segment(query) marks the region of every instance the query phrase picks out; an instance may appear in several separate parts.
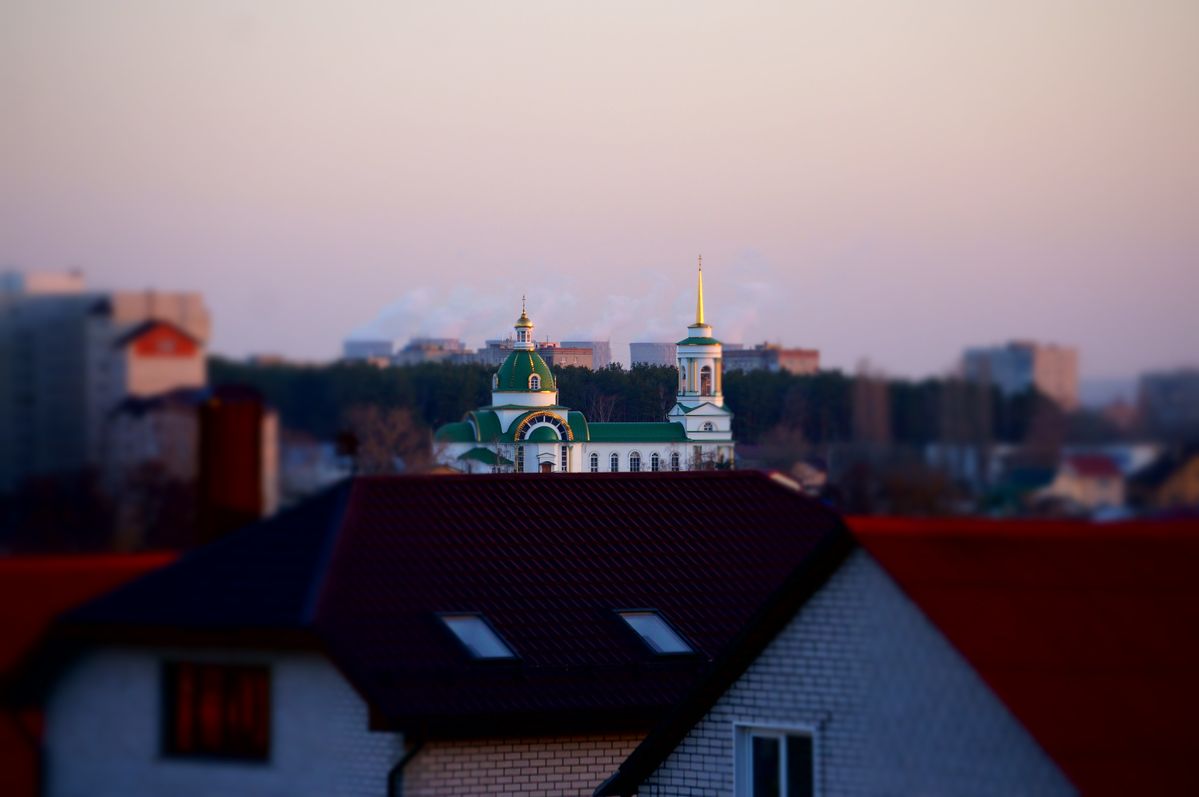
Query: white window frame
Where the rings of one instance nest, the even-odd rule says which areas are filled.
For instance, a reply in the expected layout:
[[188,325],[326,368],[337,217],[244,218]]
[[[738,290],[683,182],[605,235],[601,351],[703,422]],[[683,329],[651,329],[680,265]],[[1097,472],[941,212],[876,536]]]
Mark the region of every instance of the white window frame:
[[592,453],[589,458],[589,468],[591,473],[598,473],[600,461],[598,453]]
[[529,389],[533,391],[537,391],[541,390],[541,377],[537,374],[532,374],[529,378]]
[[[780,766],[785,773],[786,737],[802,735],[810,738],[812,747],[812,763],[813,797],[823,797],[820,774],[821,766],[821,741],[818,726],[810,723],[782,723],[767,721],[734,721],[732,726],[733,740],[733,767],[734,797],[752,797],[752,737],[757,736],[775,737],[784,740],[780,745]],[[782,797],[787,797],[785,778],[780,783]]]
[[641,454],[637,451],[631,451],[628,456],[628,461],[629,465],[628,470],[630,472],[641,472],[641,465],[642,461]]
[[671,453],[670,460],[670,468],[671,472],[676,472],[680,471],[680,454],[676,451]]
[[619,472],[619,453],[614,452],[610,454],[609,461],[610,472]]
[[656,451],[650,455],[650,472],[659,472],[661,460],[660,456]]

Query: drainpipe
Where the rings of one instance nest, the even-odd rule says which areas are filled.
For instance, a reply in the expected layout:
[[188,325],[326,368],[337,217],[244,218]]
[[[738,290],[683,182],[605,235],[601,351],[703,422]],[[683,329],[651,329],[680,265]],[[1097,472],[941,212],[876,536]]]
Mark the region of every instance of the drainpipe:
[[403,791],[402,773],[407,764],[423,749],[424,739],[419,737],[390,770],[388,774],[388,797],[402,797]]

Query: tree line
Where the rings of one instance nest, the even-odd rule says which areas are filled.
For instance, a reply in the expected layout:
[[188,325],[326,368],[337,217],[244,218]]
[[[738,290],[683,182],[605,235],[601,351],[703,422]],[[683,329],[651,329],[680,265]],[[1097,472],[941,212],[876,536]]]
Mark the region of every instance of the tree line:
[[[1022,442],[1045,430],[1066,437],[1073,425],[1051,400],[1035,392],[1004,397],[997,389],[953,378],[905,380],[827,370],[813,375],[758,371],[725,373],[722,385],[726,402],[735,414],[732,428],[737,441],[752,444],[787,436],[813,444],[859,442],[921,445],[931,442],[977,443],[988,442]],[[485,366],[436,363],[380,368],[367,364],[342,362],[325,365],[253,364],[212,357],[209,363],[209,383],[248,385],[258,390],[279,412],[284,426],[330,440],[345,428],[352,407],[406,408],[417,422],[430,429],[461,419],[466,412],[490,403],[492,369]],[[675,400],[678,373],[674,367],[637,365],[629,370],[616,365],[597,371],[579,367],[555,368],[561,404],[584,412],[591,422],[661,421]],[[1095,431],[1093,418],[1085,428],[1102,437],[1111,430]]]

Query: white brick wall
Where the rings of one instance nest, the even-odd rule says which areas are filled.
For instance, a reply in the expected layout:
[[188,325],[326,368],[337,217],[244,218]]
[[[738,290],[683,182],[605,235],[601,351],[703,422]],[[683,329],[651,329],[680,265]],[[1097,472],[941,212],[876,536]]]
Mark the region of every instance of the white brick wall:
[[616,769],[643,737],[642,733],[626,733],[429,742],[404,769],[403,797],[439,797],[511,794],[526,797],[564,797],[568,795],[591,795],[596,787]]
[[[170,795],[180,797],[323,795],[379,797],[386,794],[388,771],[403,754],[399,734],[369,732],[367,706],[327,659],[314,654],[170,651],[108,649],[91,653],[72,667],[58,683],[46,710],[47,794],[51,797],[136,797],[140,795]],[[160,693],[161,661],[167,659],[265,664],[271,667],[272,726],[270,759],[267,763],[209,762],[163,757],[160,753]]]
[[643,786],[641,796],[733,794],[733,723],[802,724],[817,727],[816,775],[819,795],[1053,795],[1074,793],[1060,771],[955,650],[865,551],[856,551],[714,706]]

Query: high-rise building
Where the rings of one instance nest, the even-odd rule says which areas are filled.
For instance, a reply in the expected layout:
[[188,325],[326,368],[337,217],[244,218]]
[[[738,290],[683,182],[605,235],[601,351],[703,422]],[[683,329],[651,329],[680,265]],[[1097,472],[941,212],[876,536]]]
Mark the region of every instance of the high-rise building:
[[612,362],[611,346],[610,341],[568,341],[564,340],[559,345],[565,348],[588,349],[592,350],[592,362],[591,367],[595,370],[601,370],[608,367]]
[[676,364],[677,354],[677,344],[666,342],[631,342],[630,347],[630,365],[672,366]]
[[737,347],[726,345],[723,356],[724,360],[724,368],[725,372],[763,370],[773,372],[785,371],[790,373],[804,375],[818,373],[820,365],[820,357],[818,349],[784,348],[776,344],[762,343],[749,348]]
[[963,375],[968,379],[997,386],[1005,396],[1020,393],[1033,387],[1056,402],[1063,409],[1071,411],[1079,407],[1078,352],[1076,348],[1028,341],[1014,341],[1002,346],[968,348],[962,356]]
[[1189,368],[1142,374],[1140,381],[1140,409],[1146,425],[1151,432],[1166,437],[1193,440],[1199,440],[1199,369]]
[[395,342],[387,339],[348,339],[343,342],[343,360],[366,362],[377,365],[389,364],[396,350]]
[[392,359],[395,365],[413,365],[431,362],[443,362],[458,361],[466,352],[464,343],[460,340],[451,338],[438,338],[418,337],[410,340],[401,351],[397,352]]
[[103,293],[87,291],[78,274],[6,274],[0,281],[0,491],[11,491],[30,476],[76,472],[101,465],[106,443],[105,433],[111,410],[127,396],[141,396],[181,387],[199,387],[205,383],[205,346],[211,330],[208,311],[198,293],[122,292]]
[[571,346],[550,342],[537,345],[536,350],[545,360],[550,367],[580,367],[594,369],[594,353],[592,349],[587,347]]

